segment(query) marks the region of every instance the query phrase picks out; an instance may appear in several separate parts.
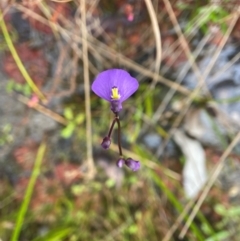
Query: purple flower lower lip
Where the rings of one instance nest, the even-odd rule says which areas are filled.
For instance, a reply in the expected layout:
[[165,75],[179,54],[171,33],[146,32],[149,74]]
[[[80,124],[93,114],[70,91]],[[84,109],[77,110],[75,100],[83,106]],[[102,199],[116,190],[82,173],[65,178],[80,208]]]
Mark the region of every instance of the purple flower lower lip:
[[[119,112],[113,110],[117,109],[115,110],[121,110],[121,103],[127,99],[137,90],[139,86],[138,82],[135,78],[131,77],[129,73],[124,70],[118,69],[111,69],[102,72],[97,76],[92,85],[92,90],[95,94],[104,99],[110,102],[115,102],[115,107],[116,106],[120,105],[116,108],[112,107],[113,112]],[[118,105],[116,103],[117,101]]]

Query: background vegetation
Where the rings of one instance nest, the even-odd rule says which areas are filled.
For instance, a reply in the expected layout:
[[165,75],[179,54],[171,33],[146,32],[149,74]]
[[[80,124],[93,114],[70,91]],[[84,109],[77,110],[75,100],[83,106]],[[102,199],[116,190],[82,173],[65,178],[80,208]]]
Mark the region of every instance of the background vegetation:
[[[206,88],[206,80],[224,48],[231,44],[236,47],[228,60],[222,67],[222,74],[239,61],[240,15],[239,1],[144,0],[140,1],[122,0],[109,1],[103,0],[24,0],[20,1],[1,1],[0,23],[1,71],[0,171],[0,240],[38,241],[125,240],[165,240],[238,240],[240,232],[239,171],[239,153],[235,147],[240,139],[239,129],[228,125],[224,132],[218,129],[212,104],[238,102],[238,97],[225,101],[216,99],[210,89]],[[135,173],[126,168],[118,169],[115,165],[118,158],[117,147],[114,140],[109,151],[101,150],[100,142],[107,132],[113,115],[109,108],[109,104],[92,93],[90,89],[91,83],[99,72],[111,68],[124,68],[140,81],[139,90],[125,103],[121,116],[125,154],[141,162],[141,170]],[[182,186],[182,174],[185,158],[173,138],[175,131],[190,123],[192,109],[206,111],[209,115],[220,144],[216,145],[199,140],[204,147],[209,175],[207,182],[200,193],[192,199],[187,199]],[[210,52],[210,46],[215,49],[203,71],[200,63]],[[194,85],[188,84],[186,75],[195,74]],[[225,177],[232,177],[232,182],[226,181]],[[182,73],[183,66],[186,71]]]

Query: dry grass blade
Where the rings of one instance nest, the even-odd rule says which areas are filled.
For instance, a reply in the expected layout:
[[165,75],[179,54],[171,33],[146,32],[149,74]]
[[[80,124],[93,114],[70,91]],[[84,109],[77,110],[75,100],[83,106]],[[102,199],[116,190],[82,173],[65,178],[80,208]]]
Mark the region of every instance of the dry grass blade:
[[[164,145],[161,146],[157,152],[157,156],[160,156],[165,148],[167,143],[170,139],[175,131],[175,129],[179,126],[187,112],[188,111],[193,99],[197,97],[202,89],[204,87],[202,82],[199,82],[197,86],[191,94],[187,97],[185,101],[185,105],[183,111],[179,115],[174,122],[172,126],[172,128],[166,141]],[[203,79],[207,78],[219,56],[229,37],[237,21],[239,16],[239,12],[237,11],[232,20],[227,31],[221,40],[218,47],[213,55],[213,56],[207,68],[203,74]]]
[[[191,92],[187,88],[169,80],[159,75],[126,57],[119,53],[115,51],[92,36],[93,35],[88,35],[88,50],[94,53],[97,51],[99,55],[111,61],[118,62],[124,66],[136,71],[141,74],[145,76],[156,80],[156,81],[176,90],[177,91],[187,96]],[[53,23],[55,29],[57,29],[67,41],[75,41],[75,44],[82,43],[82,37],[68,30],[63,28],[57,24]],[[31,10],[24,7],[22,5],[16,4],[17,9],[23,12],[27,15],[31,17],[44,24],[49,25],[48,21]]]
[[185,95],[189,94],[190,92],[188,89],[159,75],[137,63],[133,61],[119,53],[118,53],[99,41],[91,36],[89,36],[90,44],[89,43],[89,48],[94,51],[97,47],[99,54],[100,54],[104,56],[108,59],[115,60],[115,59],[121,64],[131,69],[136,71],[141,74],[145,76],[156,80],[156,81],[176,90]]
[[87,151],[88,171],[88,178],[93,178],[95,174],[95,169],[93,160],[92,147],[92,132],[91,117],[91,113],[90,92],[90,87],[89,72],[88,51],[88,43],[87,39],[88,35],[86,21],[86,4],[85,0],[82,0],[80,3],[81,21],[82,41],[83,62],[84,74],[84,80],[85,98],[85,102],[86,122],[86,137]]
[[215,79],[218,75],[219,76],[225,72],[240,59],[240,51],[238,54],[233,57],[230,61],[221,68],[221,70],[220,70],[215,74],[213,76]]
[[169,0],[163,0],[167,10],[169,14],[169,16],[173,24],[179,39],[180,43],[181,44],[184,51],[193,70],[198,79],[202,86],[205,86],[207,93],[210,97],[210,94],[205,85],[205,83],[204,79],[199,70],[199,69],[196,64],[189,47],[187,42],[182,32],[177,19],[175,15]]
[[73,1],[74,0],[51,0],[52,2],[65,3]]
[[187,204],[184,209],[178,217],[175,222],[168,231],[164,237],[162,241],[167,241],[171,240],[172,237],[175,232],[181,223],[183,219],[184,219],[186,215],[189,211],[193,205],[195,201],[194,199],[192,200],[190,200]]
[[161,45],[161,39],[160,32],[159,28],[156,14],[154,10],[152,2],[149,0],[145,0],[145,3],[147,7],[151,21],[155,38],[156,46],[156,53],[155,68],[155,72],[158,73],[160,69],[161,61],[162,50]]
[[[161,168],[165,175],[169,177],[178,181],[181,181],[181,176],[177,173],[163,166],[161,166]],[[125,156],[130,156],[135,159],[143,161],[142,157],[138,155],[133,152],[123,148],[123,152],[127,155]],[[159,167],[159,164],[157,164],[153,161],[146,159],[144,159],[144,165],[148,167],[148,168],[155,169]],[[112,143],[111,142],[111,146],[112,150],[118,153],[118,146],[116,144]],[[101,141],[100,139],[99,142]]]
[[[56,121],[61,124],[66,125],[68,124],[68,122],[65,118],[49,109],[48,109],[45,107],[37,103],[36,102],[32,108],[36,109],[35,110],[40,112]],[[18,100],[26,105],[29,105],[29,102],[31,100],[26,97],[22,95],[18,95]]]
[[[151,122],[153,126],[157,122],[169,103],[176,92],[174,89],[171,89],[166,95],[162,102],[157,109],[154,114]],[[193,55],[195,59],[198,57],[204,47],[211,37],[208,35],[200,42],[198,48],[194,51]],[[182,69],[176,80],[176,82],[180,84],[183,80],[190,68],[190,66],[191,65],[187,64]]]
[[73,57],[71,65],[72,65],[71,72],[70,80],[69,81],[70,85],[68,90],[61,91],[61,92],[54,95],[55,97],[59,97],[68,96],[72,94],[73,94],[76,89],[76,79],[78,71],[77,72],[78,66],[79,55],[75,52],[73,52]]
[[[221,171],[225,159],[237,143],[238,142],[240,138],[239,133],[234,139],[222,156],[218,167],[216,173],[214,172],[213,174],[207,183],[198,201],[197,202],[195,207],[190,215],[186,225],[183,229],[180,235],[182,239],[185,235],[191,223],[199,209],[210,189]],[[233,17],[232,21],[226,33],[222,39],[220,43],[218,48],[212,58],[211,63],[209,63],[208,67],[203,74],[204,78],[206,78],[208,74],[209,74],[219,55],[222,49],[226,43],[232,30],[236,23],[239,17],[239,10],[238,10]],[[170,240],[173,234],[176,230],[185,217],[185,216],[191,209],[194,203],[192,199],[187,205],[185,210],[184,211],[178,218],[164,238],[164,241]],[[191,102],[191,98],[194,98],[197,94],[198,92],[202,87],[200,83],[191,95],[189,99],[188,100],[188,106],[185,110],[176,120],[173,126],[173,127],[178,125],[181,121],[187,110]],[[165,147],[164,145],[158,152],[158,155],[160,155]],[[170,132],[170,137],[174,133],[174,129],[173,128]],[[168,141],[170,138],[169,136]]]
[[221,172],[222,169],[225,161],[228,156],[236,145],[239,143],[240,139],[240,131],[235,137],[231,143],[223,154],[220,158],[219,162],[210,176],[210,178],[203,190],[203,191],[198,200],[192,211],[189,216],[188,220],[186,224],[183,228],[179,236],[180,239],[184,238],[185,235],[194,218],[199,210],[207,195],[217,178]]
[[62,67],[67,54],[67,52],[69,48],[60,45],[59,47],[59,51],[60,51],[56,66],[56,70],[54,75],[52,87],[48,94],[48,96],[50,96],[54,95],[61,81],[62,72],[63,68]]

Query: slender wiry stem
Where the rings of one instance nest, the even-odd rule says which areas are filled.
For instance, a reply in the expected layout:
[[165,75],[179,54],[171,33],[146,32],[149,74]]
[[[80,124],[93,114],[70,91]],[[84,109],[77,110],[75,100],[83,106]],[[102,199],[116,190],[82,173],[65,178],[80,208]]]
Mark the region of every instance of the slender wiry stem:
[[119,154],[122,158],[123,155],[122,153],[121,140],[121,130],[120,121],[118,116],[116,116],[115,119],[117,121],[118,127],[118,142]]
[[90,96],[90,91],[89,70],[88,49],[88,39],[87,41],[88,34],[86,24],[86,2],[87,1],[83,0],[81,2],[81,9],[80,7],[81,17],[82,43],[83,60],[84,74],[84,82],[85,98],[85,102],[86,122],[86,132],[87,140],[86,138],[87,146],[87,156],[89,171],[89,177],[91,178],[93,177],[95,173],[95,169],[93,160],[92,147],[92,134],[91,117]]
[[116,116],[115,119],[113,121],[109,130],[109,132],[107,136],[110,138],[112,133],[113,128],[116,122]]
[[[154,7],[152,1],[148,0],[145,0],[145,2],[147,9],[148,10],[152,25],[154,35],[156,44],[156,51],[155,68],[155,73],[158,74],[160,69],[162,55],[161,40],[160,30],[159,27],[156,13],[154,9]],[[151,85],[151,89],[152,88],[154,87],[157,81],[155,81],[156,77],[154,79],[154,83],[155,84]]]

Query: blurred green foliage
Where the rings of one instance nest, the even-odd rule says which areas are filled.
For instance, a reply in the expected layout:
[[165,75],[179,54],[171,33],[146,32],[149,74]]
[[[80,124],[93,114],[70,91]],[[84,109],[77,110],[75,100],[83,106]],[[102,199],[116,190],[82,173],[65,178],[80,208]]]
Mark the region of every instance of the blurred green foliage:
[[11,92],[15,91],[19,92],[28,97],[30,97],[32,94],[33,93],[31,87],[26,83],[24,84],[18,83],[13,80],[9,80],[7,85],[6,87],[6,91],[9,93],[13,93]]
[[68,120],[68,124],[61,130],[61,135],[63,138],[67,138],[71,137],[74,131],[76,131],[77,126],[83,123],[85,119],[85,115],[84,113],[80,113],[75,116],[73,110],[69,107],[65,107],[64,110],[63,114],[66,119]]
[[13,140],[12,133],[11,135],[12,126],[9,124],[5,124],[0,130],[0,147],[6,144],[10,144]]

